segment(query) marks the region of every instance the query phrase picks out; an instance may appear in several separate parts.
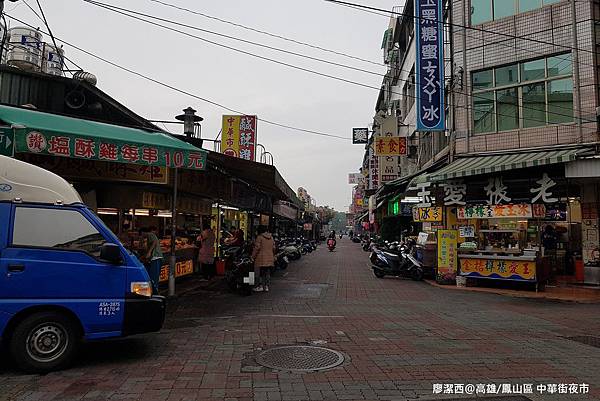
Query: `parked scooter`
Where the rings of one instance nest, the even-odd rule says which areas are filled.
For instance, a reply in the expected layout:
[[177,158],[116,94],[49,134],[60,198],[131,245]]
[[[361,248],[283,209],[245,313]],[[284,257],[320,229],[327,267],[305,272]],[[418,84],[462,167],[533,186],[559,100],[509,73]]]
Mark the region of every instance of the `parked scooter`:
[[240,293],[242,295],[251,295],[253,287],[255,283],[254,270],[254,265],[250,256],[251,244],[246,244],[241,247],[233,247],[223,251],[228,260],[225,273],[225,279],[228,286],[232,291]]
[[286,270],[289,264],[289,260],[284,251],[279,251],[275,256],[275,268],[278,270]]
[[281,250],[284,254],[290,260],[299,260],[302,255],[300,249],[294,240],[290,240],[282,239],[279,245]]
[[370,257],[373,271],[376,277],[383,278],[387,275],[394,276],[409,277],[416,281],[422,280],[424,275],[424,270],[422,264],[414,257],[414,246],[415,244],[413,240],[409,240],[406,244],[402,244],[388,243],[387,249],[383,248],[374,247]]

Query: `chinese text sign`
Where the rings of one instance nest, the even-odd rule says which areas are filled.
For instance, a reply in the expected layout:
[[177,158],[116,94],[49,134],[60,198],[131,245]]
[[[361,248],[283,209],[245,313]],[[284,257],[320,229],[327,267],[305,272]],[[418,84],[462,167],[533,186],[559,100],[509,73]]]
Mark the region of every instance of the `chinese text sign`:
[[255,160],[257,116],[248,116],[224,115],[222,121],[222,132],[221,153],[231,156],[253,161]]
[[444,82],[444,62],[443,29],[442,23],[443,17],[442,6],[443,0],[415,0],[416,20],[417,55],[416,77],[417,87],[416,95],[417,107],[417,131],[445,131]]

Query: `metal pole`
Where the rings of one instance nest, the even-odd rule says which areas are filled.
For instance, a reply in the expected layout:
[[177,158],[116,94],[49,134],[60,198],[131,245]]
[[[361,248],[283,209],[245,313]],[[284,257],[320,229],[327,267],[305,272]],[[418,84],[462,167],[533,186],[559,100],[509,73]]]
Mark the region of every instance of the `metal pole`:
[[579,68],[579,60],[578,41],[577,28],[576,9],[575,0],[571,0],[572,28],[572,36],[573,58],[573,72],[574,84],[577,89],[577,110],[575,114],[577,119],[578,128],[579,136],[579,143],[583,142],[582,119],[582,111],[581,92]]
[[470,140],[471,128],[470,103],[467,92],[471,90],[471,86],[468,84],[469,80],[467,64],[467,42],[466,38],[467,32],[466,33],[467,19],[467,0],[463,0],[463,13],[462,20],[463,24],[462,33],[462,42],[463,78],[463,86],[462,88],[465,94],[464,98],[466,110],[466,141],[467,153],[470,153]]
[[175,283],[176,261],[176,243],[177,211],[177,203],[178,181],[178,169],[176,166],[174,169],[174,182],[172,200],[172,206],[171,211],[172,215],[171,248],[171,254],[169,260],[170,269],[169,270],[169,279],[168,283],[169,291],[169,296],[175,296]]

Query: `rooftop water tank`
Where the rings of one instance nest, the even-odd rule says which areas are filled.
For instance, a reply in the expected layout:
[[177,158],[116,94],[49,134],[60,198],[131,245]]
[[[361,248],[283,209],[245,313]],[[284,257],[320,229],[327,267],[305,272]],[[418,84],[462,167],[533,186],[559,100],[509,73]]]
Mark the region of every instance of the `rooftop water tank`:
[[8,49],[8,45],[9,39],[7,29],[3,21],[1,19],[0,21],[0,41],[4,40],[0,62],[0,64],[6,64]]
[[62,47],[57,49],[56,47],[50,44],[46,43],[43,46],[42,72],[53,75],[62,76],[64,75],[63,71],[64,63],[64,51]]
[[41,69],[42,57],[42,34],[37,30],[26,27],[15,27],[9,29],[9,47],[7,63],[25,70],[31,70],[38,71]]

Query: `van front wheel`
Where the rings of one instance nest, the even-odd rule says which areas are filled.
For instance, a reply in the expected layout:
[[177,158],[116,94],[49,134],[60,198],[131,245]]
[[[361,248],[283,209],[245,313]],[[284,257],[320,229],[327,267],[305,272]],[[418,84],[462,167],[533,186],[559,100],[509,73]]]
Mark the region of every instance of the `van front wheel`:
[[74,357],[79,341],[78,330],[71,318],[56,312],[40,312],[26,318],[17,325],[12,335],[10,343],[10,351],[15,361],[20,368],[28,372],[47,372],[57,370],[68,366]]

